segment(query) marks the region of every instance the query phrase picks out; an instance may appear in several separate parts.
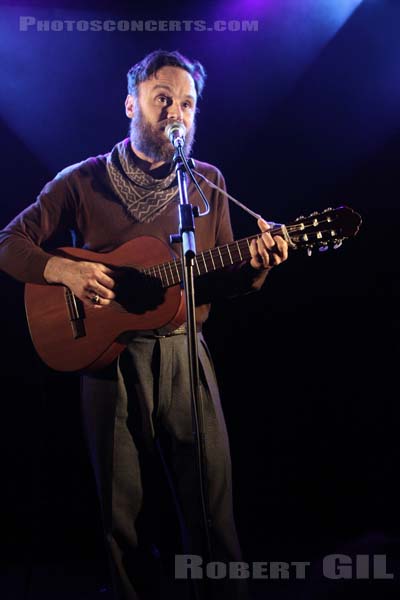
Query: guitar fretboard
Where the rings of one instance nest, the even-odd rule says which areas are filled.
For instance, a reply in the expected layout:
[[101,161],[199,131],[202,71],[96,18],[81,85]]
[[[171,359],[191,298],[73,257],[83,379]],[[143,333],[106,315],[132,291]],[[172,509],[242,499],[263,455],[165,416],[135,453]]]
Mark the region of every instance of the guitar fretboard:
[[[195,277],[247,260],[251,257],[250,250],[250,244],[252,239],[257,239],[258,235],[250,237],[221,246],[213,248],[197,254],[194,259],[194,275]],[[179,284],[182,280],[182,263],[181,259],[176,259],[141,270],[141,272],[146,275],[160,279],[165,288]]]

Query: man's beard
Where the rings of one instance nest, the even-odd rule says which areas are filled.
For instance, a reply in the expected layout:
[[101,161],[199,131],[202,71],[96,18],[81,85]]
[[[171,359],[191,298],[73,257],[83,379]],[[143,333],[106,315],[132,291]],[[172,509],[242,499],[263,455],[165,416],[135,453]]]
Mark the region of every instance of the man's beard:
[[[152,125],[144,116],[140,108],[139,106],[131,120],[130,129],[130,138],[132,146],[156,162],[171,162],[174,156],[175,150],[172,144],[167,138],[165,134],[165,128],[169,121],[167,120],[160,121],[157,125]],[[187,131],[184,146],[185,155],[189,158],[194,141],[195,127],[195,121],[193,121],[192,127]]]

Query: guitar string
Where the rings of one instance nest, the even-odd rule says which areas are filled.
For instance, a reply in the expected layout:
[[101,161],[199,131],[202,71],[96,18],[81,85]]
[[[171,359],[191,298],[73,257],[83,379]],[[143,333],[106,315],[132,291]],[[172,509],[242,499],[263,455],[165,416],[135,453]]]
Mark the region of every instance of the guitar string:
[[[224,246],[218,247],[228,256],[222,257],[221,268],[229,264],[233,264],[231,260],[225,260],[231,258],[229,249],[237,247],[240,255],[240,250],[248,249],[248,241],[251,240],[260,238],[263,233],[259,233],[247,238],[232,242]],[[165,281],[160,271],[168,265],[172,273],[172,266],[173,264],[175,269],[181,269],[181,259],[174,259],[165,263],[161,263],[148,268],[142,269],[141,272],[145,274],[150,274],[150,270],[153,270],[155,277],[161,280],[164,285]],[[299,224],[287,225],[286,230],[291,233],[300,232],[306,234],[306,228],[314,228],[315,224],[307,224],[301,223]],[[213,249],[208,249],[196,255],[195,261],[200,275],[201,273],[198,264],[198,257],[203,256],[204,261],[204,254],[209,254],[213,264],[213,258],[217,258],[217,248],[211,248]],[[277,235],[281,231],[281,227],[277,227],[270,231],[271,235]],[[329,231],[332,231],[333,222],[326,220],[317,223],[320,226],[325,222],[330,224]],[[313,234],[322,233],[320,234],[326,233],[329,229],[323,229],[319,228],[317,231],[313,231]],[[173,281],[170,285],[167,278],[166,287],[170,287],[172,285],[176,285],[180,281],[175,281],[175,277],[173,277]],[[159,278],[155,273],[156,269],[160,274]],[[336,241],[333,236],[330,241]],[[243,247],[239,247],[241,243]],[[214,252],[216,256],[212,256]]]
[[[313,228],[316,226],[313,224],[307,224],[301,223],[299,224],[294,224],[286,226],[288,233],[302,232],[306,233],[306,228]],[[259,239],[263,233],[259,233],[244,239],[234,241],[222,247],[234,246],[238,244],[246,244],[248,240]],[[143,270],[142,272],[146,272],[153,268],[157,269],[163,267],[164,269],[164,264],[169,265],[175,262],[180,259],[175,259],[166,263],[162,263]],[[282,232],[281,226],[270,230],[271,235],[277,235]],[[326,222],[330,224],[330,230],[333,229],[331,221],[326,220],[324,221],[319,221],[318,224],[320,226]],[[320,228],[315,232],[312,233],[325,233],[329,230]],[[212,252],[216,250],[215,248],[204,250],[204,252]],[[203,252],[196,255],[199,256],[204,253]]]

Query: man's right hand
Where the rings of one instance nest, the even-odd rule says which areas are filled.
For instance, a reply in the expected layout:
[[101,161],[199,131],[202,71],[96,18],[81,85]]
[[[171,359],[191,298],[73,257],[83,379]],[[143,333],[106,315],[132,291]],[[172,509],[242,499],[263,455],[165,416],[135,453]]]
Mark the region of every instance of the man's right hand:
[[[46,281],[50,283],[62,284],[68,287],[84,304],[97,308],[109,305],[115,297],[113,290],[116,281],[112,278],[113,270],[101,263],[85,261],[76,261],[56,256],[49,259],[46,265],[43,275]],[[97,302],[93,303],[94,297],[98,298]]]

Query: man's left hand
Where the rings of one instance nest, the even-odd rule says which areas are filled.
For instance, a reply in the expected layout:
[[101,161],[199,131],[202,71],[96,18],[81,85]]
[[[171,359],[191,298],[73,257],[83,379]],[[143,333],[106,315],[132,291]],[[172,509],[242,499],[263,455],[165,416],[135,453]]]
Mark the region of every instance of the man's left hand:
[[253,239],[250,245],[250,252],[252,257],[250,263],[253,268],[261,270],[262,269],[269,269],[282,263],[288,259],[288,245],[284,238],[278,235],[273,236],[269,233],[270,227],[268,223],[262,219],[258,219],[257,223],[262,233],[262,235],[256,239]]

